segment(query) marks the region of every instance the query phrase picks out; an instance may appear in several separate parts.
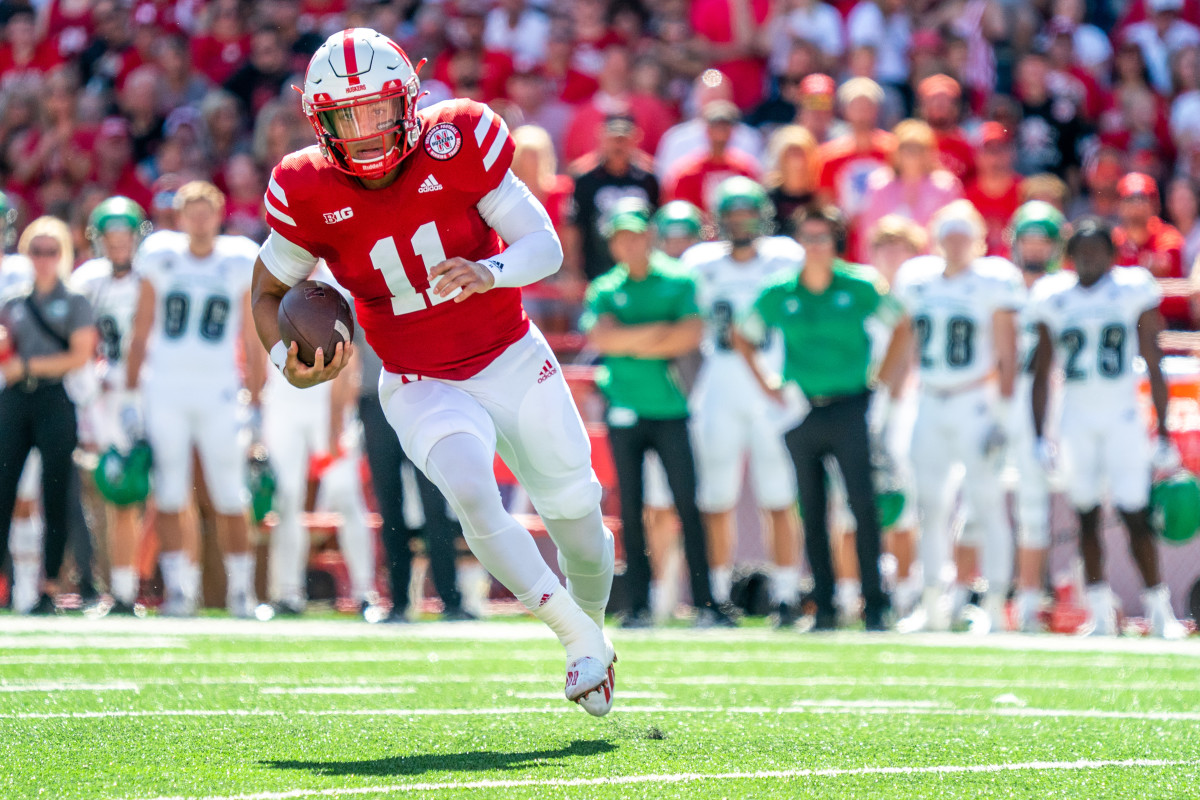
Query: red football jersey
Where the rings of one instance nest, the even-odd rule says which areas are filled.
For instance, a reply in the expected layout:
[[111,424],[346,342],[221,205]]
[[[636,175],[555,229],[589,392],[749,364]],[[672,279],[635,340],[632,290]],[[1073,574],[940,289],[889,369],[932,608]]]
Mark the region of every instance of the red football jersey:
[[[1117,227],[1114,232],[1114,241],[1117,247],[1117,266],[1143,266],[1157,278],[1184,278],[1182,259],[1183,238],[1178,229],[1157,217],[1152,217],[1148,224],[1149,238],[1139,246],[1128,235],[1122,227]],[[1160,309],[1168,321],[1190,325],[1190,306],[1186,297],[1171,296],[1163,299]]]
[[327,162],[316,145],[288,155],[274,170],[266,199],[267,221],[276,233],[325,261],[339,282],[354,296],[358,324],[389,372],[459,380],[475,375],[528,331],[529,323],[522,307],[520,289],[504,288],[476,294],[460,303],[432,294],[428,271],[453,256],[480,262],[502,251],[504,245],[475,208],[481,199],[500,184],[511,164],[514,147],[506,125],[490,108],[471,100],[446,101],[419,112],[423,132],[413,152],[401,162],[399,177],[388,187],[371,191]]

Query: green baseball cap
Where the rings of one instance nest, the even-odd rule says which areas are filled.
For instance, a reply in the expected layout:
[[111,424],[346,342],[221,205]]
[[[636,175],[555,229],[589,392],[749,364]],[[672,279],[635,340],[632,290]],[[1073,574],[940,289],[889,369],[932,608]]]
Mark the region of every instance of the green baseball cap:
[[636,233],[642,233],[648,230],[650,222],[650,210],[645,201],[639,198],[630,197],[619,200],[613,207],[604,226],[603,231],[606,238],[610,238],[619,231],[628,231]]

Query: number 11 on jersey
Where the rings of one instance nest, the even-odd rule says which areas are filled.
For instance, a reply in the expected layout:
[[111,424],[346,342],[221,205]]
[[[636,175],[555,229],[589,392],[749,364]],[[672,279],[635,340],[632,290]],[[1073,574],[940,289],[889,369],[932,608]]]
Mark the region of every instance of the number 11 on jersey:
[[[373,268],[380,270],[392,296],[392,306],[394,315],[401,315],[423,310],[452,299],[461,292],[461,287],[455,289],[449,296],[441,297],[426,289],[419,292],[414,288],[404,268],[394,237],[385,237],[376,242],[369,253]],[[427,275],[432,268],[447,259],[435,222],[429,222],[420,226],[411,238],[411,244],[414,254],[422,259]]]

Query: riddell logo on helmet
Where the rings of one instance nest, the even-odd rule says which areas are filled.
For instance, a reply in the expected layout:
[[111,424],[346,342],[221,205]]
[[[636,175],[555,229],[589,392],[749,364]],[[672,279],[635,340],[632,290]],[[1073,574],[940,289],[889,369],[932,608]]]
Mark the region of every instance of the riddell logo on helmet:
[[354,214],[352,207],[346,207],[342,209],[334,212],[328,212],[324,213],[324,219],[327,224],[331,224],[343,221],[352,218]]

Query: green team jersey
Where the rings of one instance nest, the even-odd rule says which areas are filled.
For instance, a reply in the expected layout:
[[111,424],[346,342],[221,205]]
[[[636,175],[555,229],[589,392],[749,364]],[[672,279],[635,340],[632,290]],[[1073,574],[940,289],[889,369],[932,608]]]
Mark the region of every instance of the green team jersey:
[[[636,325],[650,323],[672,323],[699,314],[694,281],[675,260],[656,250],[651,256],[649,273],[641,280],[632,279],[625,265],[619,264],[593,281],[589,287],[585,299],[585,310],[579,326],[585,332],[589,331],[603,315],[612,315],[621,325]],[[611,355],[604,355],[596,380],[613,409],[628,409],[644,419],[673,419],[686,417],[688,413],[686,397],[669,359]]]
[[886,280],[872,267],[847,263],[839,259],[834,262],[831,284],[816,295],[805,287],[797,273],[782,273],[767,284],[742,323],[742,329],[748,338],[757,341],[764,337],[768,328],[779,329],[784,341],[784,379],[798,384],[806,396],[813,397],[853,394],[865,390],[870,383],[872,364],[872,341],[867,325],[868,319],[875,315],[891,327],[902,317],[902,307],[889,293]]

